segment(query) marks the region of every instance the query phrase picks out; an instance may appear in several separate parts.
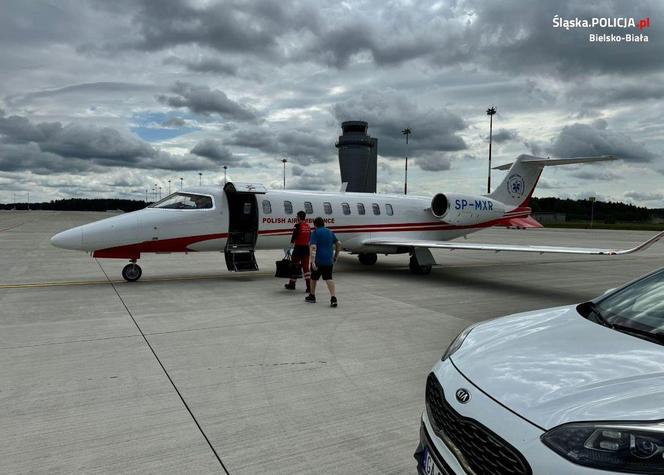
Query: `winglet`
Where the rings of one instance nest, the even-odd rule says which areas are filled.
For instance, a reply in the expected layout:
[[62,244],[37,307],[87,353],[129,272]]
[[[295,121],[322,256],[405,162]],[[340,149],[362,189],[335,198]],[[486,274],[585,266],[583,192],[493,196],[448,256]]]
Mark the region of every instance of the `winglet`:
[[623,250],[618,250],[614,252],[614,255],[624,255],[633,253],[641,251],[651,246],[656,242],[664,238],[664,231],[662,231],[657,234],[651,238],[637,246],[631,249]]

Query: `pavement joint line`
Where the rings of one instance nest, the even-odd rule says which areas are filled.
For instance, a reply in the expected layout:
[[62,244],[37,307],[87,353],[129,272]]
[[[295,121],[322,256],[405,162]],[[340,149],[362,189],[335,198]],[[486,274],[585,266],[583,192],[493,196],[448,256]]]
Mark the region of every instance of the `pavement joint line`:
[[96,258],[95,261],[105,276],[136,327],[161,368],[173,387],[181,401],[201,433],[226,475],[230,475],[220,456],[213,445],[181,393],[179,389],[170,375],[140,326],[120,294],[112,280],[109,278],[100,262]]
[[28,345],[24,345],[5,347],[0,347],[0,350],[10,350],[30,348],[49,346],[60,345],[72,344],[77,343],[84,343],[101,341],[117,339],[136,338],[142,336],[139,334],[132,335],[122,335],[110,337],[97,338],[74,340],[70,340],[58,342],[52,342],[37,344]]
[[19,227],[25,224],[27,224],[36,220],[36,218],[32,219],[30,219],[8,227],[1,229],[0,228],[0,232],[3,232],[11,230]]
[[[109,278],[105,280],[81,281],[58,281],[26,283],[0,284],[0,290],[7,289],[41,288],[45,287],[97,285],[115,284],[128,285],[140,285],[144,283],[171,282],[201,280],[210,280],[226,278],[228,274],[216,274],[214,275],[184,276],[174,277],[152,277],[141,279],[141,283],[129,283],[122,280],[113,280]],[[470,262],[466,263],[449,265],[444,264],[437,264],[434,268],[443,269],[458,269],[483,267],[495,265],[493,262]],[[538,265],[575,264],[587,262],[597,262],[599,259],[587,259],[565,260],[555,260],[540,261],[532,263]],[[359,267],[354,269],[335,270],[335,273],[359,273],[371,270],[364,267]],[[272,276],[273,272],[259,272],[250,272],[250,276]],[[504,266],[523,266],[524,262],[507,262],[500,264]],[[397,270],[404,269],[406,265],[402,265],[390,266],[387,270]],[[648,255],[631,258],[640,260],[649,259]],[[241,273],[236,276],[241,277],[245,273]],[[531,262],[527,262],[524,264],[531,264]]]

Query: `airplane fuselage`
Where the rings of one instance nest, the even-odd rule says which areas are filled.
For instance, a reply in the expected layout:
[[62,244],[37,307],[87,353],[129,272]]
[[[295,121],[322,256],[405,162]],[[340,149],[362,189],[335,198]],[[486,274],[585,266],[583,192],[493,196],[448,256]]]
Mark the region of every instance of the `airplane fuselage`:
[[[280,249],[289,246],[297,211],[304,210],[311,222],[318,215],[325,220],[327,226],[337,234],[345,250],[355,253],[379,252],[384,254],[402,252],[407,250],[386,248],[374,249],[363,242],[373,237],[415,237],[422,239],[447,241],[498,223],[515,212],[495,212],[490,203],[454,201],[449,204],[452,212],[477,224],[460,225],[452,224],[434,216],[431,211],[431,198],[399,195],[270,190],[263,193],[250,194],[255,197],[255,215],[252,219],[256,226],[255,233],[255,250]],[[159,208],[159,203],[141,210],[83,225],[56,235],[52,241],[56,246],[90,252],[96,257],[138,259],[142,253],[225,251],[230,233],[236,231],[231,224],[233,213],[242,213],[242,209],[233,209],[229,202],[229,195],[219,187],[200,187],[183,191],[192,195],[209,197],[212,201],[211,207],[202,209]]]

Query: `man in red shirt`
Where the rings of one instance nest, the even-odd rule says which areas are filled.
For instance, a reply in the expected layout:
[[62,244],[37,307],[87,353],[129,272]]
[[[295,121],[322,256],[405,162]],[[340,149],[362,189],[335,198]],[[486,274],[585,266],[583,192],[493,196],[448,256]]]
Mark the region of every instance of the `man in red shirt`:
[[[311,229],[306,219],[306,213],[302,211],[297,212],[298,222],[294,227],[291,241],[293,248],[291,258],[293,262],[301,265],[306,283],[306,293],[310,293],[310,286],[311,278],[309,262],[310,249],[309,244]],[[295,290],[296,286],[296,278],[291,278],[289,282],[285,284],[285,288],[291,290]]]

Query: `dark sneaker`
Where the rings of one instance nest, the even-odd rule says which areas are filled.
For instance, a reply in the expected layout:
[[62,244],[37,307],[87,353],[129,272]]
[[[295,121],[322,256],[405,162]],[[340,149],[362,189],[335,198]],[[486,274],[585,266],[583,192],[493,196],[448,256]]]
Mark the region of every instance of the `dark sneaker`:
[[296,288],[296,287],[295,283],[291,283],[289,282],[284,285],[285,288],[289,290],[295,290]]
[[311,294],[306,297],[305,296],[305,301],[309,303],[316,303],[316,299],[315,295],[311,295]]
[[334,308],[336,308],[338,306],[338,302],[336,297],[332,296],[334,297],[331,297],[330,306]]

